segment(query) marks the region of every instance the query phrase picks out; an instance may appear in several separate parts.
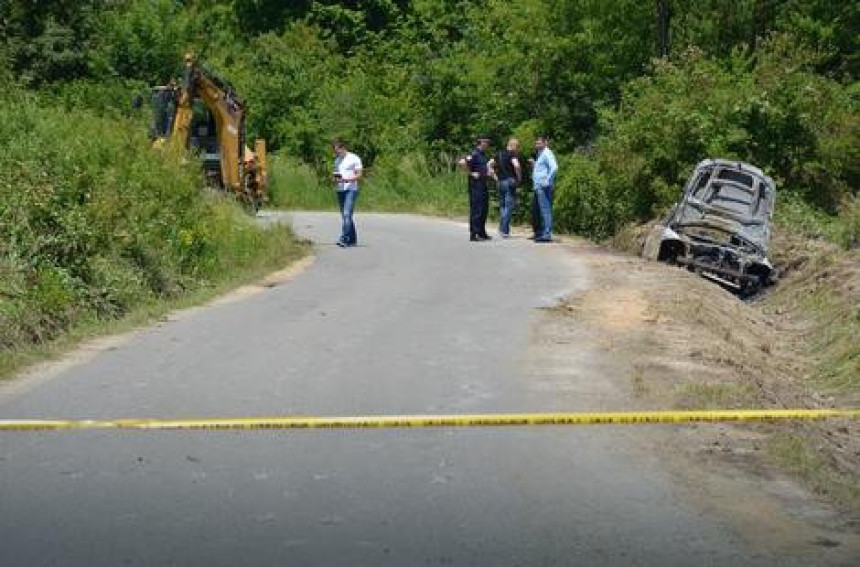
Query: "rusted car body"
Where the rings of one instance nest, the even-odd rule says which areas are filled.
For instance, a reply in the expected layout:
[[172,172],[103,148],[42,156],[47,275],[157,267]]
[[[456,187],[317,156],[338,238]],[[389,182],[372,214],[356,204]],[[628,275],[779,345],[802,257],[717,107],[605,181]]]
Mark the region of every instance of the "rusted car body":
[[684,189],[682,198],[673,208],[663,223],[656,225],[647,237],[644,250],[644,257],[684,266],[743,295],[750,295],[770,283],[773,269],[768,257],[768,247],[770,236],[770,222],[775,201],[775,187],[773,180],[756,167],[745,163],[719,159],[705,159],[698,164]]

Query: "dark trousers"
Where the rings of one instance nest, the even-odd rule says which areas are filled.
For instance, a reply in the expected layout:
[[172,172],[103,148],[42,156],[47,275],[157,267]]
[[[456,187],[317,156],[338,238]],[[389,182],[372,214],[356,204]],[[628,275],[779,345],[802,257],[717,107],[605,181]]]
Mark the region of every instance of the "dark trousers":
[[538,201],[537,193],[532,189],[531,210],[531,224],[533,231],[533,236],[538,237],[543,233],[540,209]]
[[469,217],[470,231],[470,236],[486,236],[486,224],[489,208],[489,195],[486,181],[470,179],[469,186],[469,197],[470,213]]

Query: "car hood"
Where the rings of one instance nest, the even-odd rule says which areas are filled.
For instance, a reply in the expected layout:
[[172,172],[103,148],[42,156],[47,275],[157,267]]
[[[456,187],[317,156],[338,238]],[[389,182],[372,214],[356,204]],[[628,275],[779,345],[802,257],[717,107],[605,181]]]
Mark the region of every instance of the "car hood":
[[759,169],[749,164],[719,159],[707,159],[698,164],[684,189],[682,198],[673,210],[666,224],[678,233],[707,240],[709,232],[717,231],[719,238],[714,238],[719,242],[748,249],[752,247],[762,255],[766,255],[770,234],[770,220],[775,198],[774,182]]
[[695,199],[690,199],[679,205],[678,210],[670,225],[676,232],[687,234],[696,234],[696,229],[713,230],[729,235],[737,235],[753,246],[762,254],[766,254],[769,238],[769,228],[766,220],[740,215],[734,212],[710,205]]

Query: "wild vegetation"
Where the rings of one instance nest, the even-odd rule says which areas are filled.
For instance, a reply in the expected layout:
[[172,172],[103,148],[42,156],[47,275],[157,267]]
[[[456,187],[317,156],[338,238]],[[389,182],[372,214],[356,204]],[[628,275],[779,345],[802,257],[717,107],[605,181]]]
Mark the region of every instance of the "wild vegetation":
[[[327,178],[332,137],[345,137],[362,157],[368,172],[363,208],[460,214],[467,206],[452,166],[478,132],[488,132],[498,144],[515,134],[529,146],[536,133],[548,133],[562,163],[555,210],[559,229],[598,238],[610,236],[629,223],[647,221],[668,208],[695,163],[706,155],[751,161],[775,178],[779,191],[777,215],[782,225],[850,247],[860,242],[860,7],[821,0],[657,0],[653,2],[581,0],[372,0],[279,2],[275,0],[56,0],[38,3],[10,0],[0,5],[0,76],[10,85],[3,108],[4,234],[15,235],[3,251],[6,288],[67,277],[14,270],[20,256],[34,262],[31,243],[9,253],[10,242],[23,242],[19,220],[12,224],[11,205],[34,208],[46,179],[58,187],[48,206],[62,230],[89,230],[106,216],[97,207],[123,206],[121,224],[133,233],[145,225],[145,235],[131,241],[111,233],[109,251],[94,255],[125,267],[133,257],[147,275],[129,289],[174,290],[190,274],[205,273],[219,244],[188,243],[178,234],[198,234],[195,223],[216,221],[207,207],[224,208],[191,189],[197,181],[185,167],[136,153],[144,120],[129,110],[131,96],[177,75],[182,54],[191,49],[235,84],[251,106],[249,134],[266,137],[273,152],[273,204],[283,207],[331,207]],[[45,265],[80,262],[93,248],[89,241],[62,238],[66,252],[52,252]],[[68,272],[80,289],[89,289],[96,276],[91,265]],[[165,210],[145,210],[145,194],[165,196]],[[29,237],[36,243],[49,224],[34,224]],[[114,205],[102,203],[108,185],[115,185]],[[127,301],[101,292],[104,306]]]
[[66,109],[45,103],[23,92],[2,95],[0,112],[0,218],[0,270],[0,350],[50,339],[77,322],[93,318],[115,317],[150,299],[169,298],[255,265],[272,261],[274,255],[286,253],[290,242],[285,231],[261,232],[232,202],[214,193],[201,192],[199,167],[194,163],[180,163],[148,149],[145,130],[138,121],[101,118],[81,109]]
[[286,3],[270,0],[121,0],[51,1],[35,10],[28,1],[9,0],[0,11],[6,38],[2,58],[18,83],[52,93],[66,102],[105,110],[126,103],[132,92],[175,75],[182,52],[193,49],[237,85],[253,109],[249,128],[294,164],[304,163],[323,176],[330,160],[328,143],[335,135],[348,139],[369,167],[371,185],[380,182],[377,196],[364,195],[365,202],[399,210],[425,195],[421,187],[404,185],[404,170],[426,179],[451,172],[454,157],[467,150],[475,133],[488,131],[499,145],[511,133],[529,142],[537,132],[549,133],[564,162],[558,193],[558,228],[595,237],[607,237],[629,222],[644,221],[660,213],[676,198],[679,186],[701,157],[718,156],[752,161],[775,178],[780,191],[780,217],[846,246],[858,242],[858,187],[860,183],[860,91],[858,86],[860,11],[854,4],[813,0],[707,0],[604,3],[597,0],[479,0],[308,0]]

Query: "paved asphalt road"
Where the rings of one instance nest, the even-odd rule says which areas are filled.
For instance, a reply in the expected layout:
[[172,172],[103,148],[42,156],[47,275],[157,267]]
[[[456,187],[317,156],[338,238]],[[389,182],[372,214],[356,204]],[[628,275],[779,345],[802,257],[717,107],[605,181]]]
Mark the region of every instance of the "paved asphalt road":
[[[731,527],[702,513],[679,496],[668,473],[637,442],[633,428],[569,428],[427,430],[17,433],[0,435],[0,565],[686,565],[808,565],[809,559],[780,557],[747,547]],[[521,371],[541,310],[563,295],[588,288],[588,274],[568,248],[516,239],[470,245],[463,224],[405,216],[358,215],[360,247],[345,250],[332,246],[339,229],[336,215],[305,213],[294,215],[295,231],[318,242],[316,261],[293,281],[231,302],[212,306],[149,328],[89,361],[50,377],[18,380],[0,391],[0,418],[189,417],[286,414],[327,415],[577,410],[588,408],[588,399],[562,387],[536,387]]]

